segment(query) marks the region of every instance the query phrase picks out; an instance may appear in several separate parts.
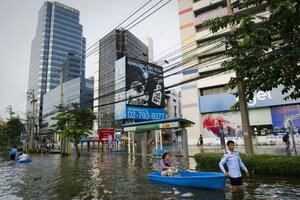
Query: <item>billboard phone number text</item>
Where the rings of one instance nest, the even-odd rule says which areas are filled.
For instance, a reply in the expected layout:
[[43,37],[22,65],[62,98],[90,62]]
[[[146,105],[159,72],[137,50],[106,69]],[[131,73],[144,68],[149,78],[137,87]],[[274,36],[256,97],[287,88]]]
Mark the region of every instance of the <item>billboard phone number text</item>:
[[158,120],[165,119],[165,113],[148,113],[150,112],[143,110],[145,111],[138,111],[130,110],[132,111],[127,111],[127,118],[134,119],[149,119]]

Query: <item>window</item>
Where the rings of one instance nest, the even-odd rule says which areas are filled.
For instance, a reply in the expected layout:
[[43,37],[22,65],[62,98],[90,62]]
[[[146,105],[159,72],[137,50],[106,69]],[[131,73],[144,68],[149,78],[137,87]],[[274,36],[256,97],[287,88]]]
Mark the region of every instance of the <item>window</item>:
[[204,88],[200,89],[200,95],[203,96],[215,94],[225,93],[227,92],[225,88],[225,85],[220,85],[222,86],[217,86],[208,88]]

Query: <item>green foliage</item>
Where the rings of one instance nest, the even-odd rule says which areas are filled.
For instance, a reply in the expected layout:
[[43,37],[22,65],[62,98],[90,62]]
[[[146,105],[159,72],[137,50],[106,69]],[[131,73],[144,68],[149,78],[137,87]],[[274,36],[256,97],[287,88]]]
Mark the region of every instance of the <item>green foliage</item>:
[[[267,155],[263,155],[245,156],[244,154],[240,154],[240,156],[249,171],[253,174],[275,175],[296,176],[300,176],[300,167],[299,169],[300,162],[300,157],[277,156]],[[223,155],[224,154],[218,153],[199,153],[194,155],[198,167],[203,168],[207,168],[219,171],[219,163]]]
[[20,137],[22,132],[25,131],[25,127],[22,123],[20,119],[17,117],[13,117],[4,125],[0,128],[0,139],[4,141],[1,141],[1,145],[10,145],[10,146],[14,145],[18,145],[20,142]]
[[[203,26],[209,26],[212,32],[216,32],[229,26],[235,26],[234,30],[227,35],[227,39],[229,46],[226,54],[233,59],[222,63],[222,67],[228,70],[233,70],[237,72],[237,77],[232,77],[228,85],[229,88],[235,88],[239,80],[243,80],[245,84],[245,92],[248,100],[253,99],[253,93],[257,91],[269,91],[281,85],[283,86],[282,93],[287,98],[296,99],[300,97],[300,65],[300,2],[296,0],[269,0],[265,1],[259,0],[245,0],[240,6],[246,8],[252,5],[259,5],[266,6],[268,11],[270,11],[270,16],[265,18],[263,17],[255,17],[248,14],[230,16],[226,16],[205,22]],[[255,21],[260,20],[258,24]]]
[[77,152],[77,146],[82,138],[87,136],[91,134],[89,130],[91,127],[94,119],[96,119],[96,115],[93,113],[91,109],[87,108],[80,108],[78,104],[72,104],[72,108],[71,110],[67,110],[59,114],[55,117],[52,119],[57,120],[55,124],[53,126],[56,130],[61,131],[61,133],[64,138],[71,139],[75,146]]
[[3,146],[1,147],[8,145],[8,136],[6,133],[5,135],[4,128],[6,124],[7,123],[0,123],[0,146]]

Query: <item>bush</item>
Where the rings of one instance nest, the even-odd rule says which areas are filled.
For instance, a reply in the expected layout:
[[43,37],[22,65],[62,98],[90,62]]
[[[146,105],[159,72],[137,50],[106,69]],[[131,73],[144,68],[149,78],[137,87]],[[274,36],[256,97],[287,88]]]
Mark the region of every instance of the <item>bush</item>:
[[[275,175],[298,176],[300,176],[300,158],[298,157],[279,156],[267,155],[263,155],[245,156],[244,154],[240,154],[240,156],[250,173],[254,174]],[[213,170],[220,171],[219,167],[219,163],[223,155],[224,154],[218,153],[197,153],[194,157],[198,168],[202,168]]]

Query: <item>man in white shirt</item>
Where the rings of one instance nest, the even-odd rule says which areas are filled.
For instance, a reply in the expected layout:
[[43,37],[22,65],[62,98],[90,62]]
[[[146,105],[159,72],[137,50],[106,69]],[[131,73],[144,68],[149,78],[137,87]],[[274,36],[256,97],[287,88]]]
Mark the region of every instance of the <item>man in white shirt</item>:
[[[243,183],[242,180],[242,176],[240,168],[242,168],[245,172],[248,177],[249,175],[249,173],[246,167],[242,161],[240,157],[237,152],[234,151],[235,145],[235,143],[231,140],[230,139],[227,143],[228,148],[229,152],[228,153],[224,155],[219,164],[220,169],[222,170],[225,176],[229,176],[231,184],[233,188],[233,192],[236,192],[238,189],[240,185],[241,187]],[[226,164],[228,169],[228,173],[225,169],[223,165]]]

